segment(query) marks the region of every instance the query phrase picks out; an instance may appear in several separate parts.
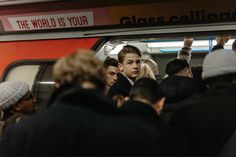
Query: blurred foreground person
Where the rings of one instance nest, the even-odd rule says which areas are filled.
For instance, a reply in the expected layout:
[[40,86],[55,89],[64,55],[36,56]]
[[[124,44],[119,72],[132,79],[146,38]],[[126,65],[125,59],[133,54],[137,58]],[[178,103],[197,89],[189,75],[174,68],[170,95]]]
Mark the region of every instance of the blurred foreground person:
[[168,126],[161,121],[160,117],[160,113],[163,107],[165,98],[163,96],[159,88],[158,83],[154,79],[148,78],[141,78],[136,81],[134,85],[131,89],[129,95],[130,99],[121,106],[120,109],[129,115],[149,125],[157,131],[153,134],[159,137],[156,142],[160,145],[154,149],[159,149],[161,153],[160,156],[173,157],[181,157],[188,156],[188,146],[186,138],[179,133],[174,129]]
[[56,83],[58,92],[56,97],[51,101],[52,105],[45,111],[41,112],[29,119],[22,120],[21,122],[7,129],[0,144],[0,157],[21,157],[25,156],[32,157],[50,157],[55,156],[59,157],[78,156],[94,156],[98,157],[125,156],[159,156],[161,149],[155,149],[161,146],[157,143],[159,137],[155,134],[156,130],[145,123],[124,115],[112,104],[111,100],[106,98],[104,94],[106,80],[105,74],[105,70],[102,63],[94,56],[94,53],[87,50],[78,50],[78,51],[57,61],[53,68],[53,77]]
[[34,99],[29,89],[29,85],[26,83],[22,81],[17,80],[15,81],[8,81],[1,83],[0,84],[0,98],[1,118],[1,128],[0,135],[4,131],[6,127],[10,124],[18,123],[21,119],[23,117],[30,114],[35,113],[35,109],[34,102],[33,104]]

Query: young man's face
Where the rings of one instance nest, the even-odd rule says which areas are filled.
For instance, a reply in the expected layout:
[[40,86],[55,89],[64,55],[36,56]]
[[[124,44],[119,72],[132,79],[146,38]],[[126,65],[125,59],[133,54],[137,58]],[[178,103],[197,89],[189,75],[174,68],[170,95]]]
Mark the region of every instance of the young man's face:
[[129,53],[125,55],[123,63],[119,63],[120,70],[121,70],[123,74],[124,74],[132,80],[135,80],[139,75],[141,67],[141,57],[138,55],[134,53]]
[[108,66],[108,68],[106,70],[106,74],[107,78],[106,85],[110,87],[114,84],[117,79],[117,75],[119,72],[119,68],[114,66]]

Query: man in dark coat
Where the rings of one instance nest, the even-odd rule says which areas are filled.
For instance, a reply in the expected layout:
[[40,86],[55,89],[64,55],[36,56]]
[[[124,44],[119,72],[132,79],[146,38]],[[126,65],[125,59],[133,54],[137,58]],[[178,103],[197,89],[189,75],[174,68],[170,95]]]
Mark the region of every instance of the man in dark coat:
[[94,156],[98,157],[125,156],[159,156],[160,152],[160,146],[157,139],[159,138],[155,129],[144,123],[126,115],[119,111],[103,94],[105,87],[105,71],[101,62],[94,56],[92,52],[84,51],[80,50],[78,53],[74,53],[59,60],[55,65],[53,69],[53,77],[56,83],[56,87],[60,91],[55,94],[56,98],[50,100],[52,104],[47,110],[27,119],[23,120],[16,125],[9,127],[6,131],[0,143],[0,157],[21,157],[25,156],[32,157],[45,157],[60,156],[64,157],[73,156]]
[[174,114],[172,119],[172,123],[184,133],[190,141],[192,147],[191,147],[194,152],[195,156],[208,157],[214,157],[218,156],[223,147],[232,135],[234,130],[236,129],[235,120],[236,122],[236,104],[235,106],[236,98],[236,54],[233,50],[228,51],[223,49],[217,50],[207,55],[204,60],[203,67],[203,71],[202,75],[203,79],[207,81],[209,88],[205,97],[197,102],[180,110]]
[[122,73],[117,75],[118,79],[117,80],[110,89],[108,93],[108,96],[112,98],[112,97],[117,95],[121,95],[124,97],[128,96],[130,88],[131,88],[135,80],[139,75],[141,67],[141,53],[139,49],[138,48],[131,45],[127,45],[123,47],[123,48],[118,54],[119,67],[121,72]]
[[163,111],[161,115],[162,120],[168,123],[170,123],[172,114],[182,107],[187,106],[192,102],[196,100],[198,101],[200,97],[204,94],[195,94],[202,92],[201,87],[197,81],[192,78],[192,75],[191,70],[189,64],[186,60],[182,59],[173,59],[167,64],[166,68],[166,72],[168,75],[168,77],[162,80],[160,84],[160,87],[163,93],[166,98],[165,105]]
[[106,71],[106,76],[107,78],[106,83],[106,87],[105,94],[107,95],[108,92],[111,86],[116,82],[117,78],[117,74],[119,73],[118,60],[117,60],[114,58],[112,58],[108,56],[104,61],[103,64]]
[[159,116],[164,104],[164,99],[165,99],[159,89],[158,84],[155,80],[148,78],[141,78],[135,82],[134,86],[130,89],[130,100],[124,103],[119,109],[123,111],[128,115],[137,119],[147,124],[156,129],[156,134],[159,138],[157,139],[161,149],[160,152],[161,152],[160,156],[173,157],[180,157],[189,156],[188,148],[188,144],[186,138],[173,128],[168,126],[162,122]]

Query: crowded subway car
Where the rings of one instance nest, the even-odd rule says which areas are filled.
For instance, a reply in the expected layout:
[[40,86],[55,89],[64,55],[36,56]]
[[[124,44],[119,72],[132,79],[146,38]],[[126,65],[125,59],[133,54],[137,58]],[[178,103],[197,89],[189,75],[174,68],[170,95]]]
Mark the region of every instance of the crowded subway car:
[[[51,75],[52,71],[52,66],[57,59],[71,53],[79,48],[93,49],[98,57],[103,61],[108,56],[116,58],[119,50],[125,45],[133,45],[139,48],[143,54],[143,58],[151,57],[157,62],[161,75],[165,75],[165,67],[168,61],[176,57],[177,53],[183,46],[185,37],[193,37],[191,65],[197,65],[201,64],[205,55],[210,52],[212,48],[216,43],[216,36],[229,35],[231,39],[226,43],[225,48],[229,49],[235,37],[234,10],[233,5],[228,5],[224,8],[217,10],[207,8],[205,4],[211,2],[205,1],[204,5],[194,0],[190,2],[186,1],[176,2],[170,1],[166,2],[162,1],[158,3],[151,1],[126,2],[122,1],[116,4],[116,2],[100,1],[90,4],[73,1],[66,2],[62,1],[58,1],[37,3],[38,9],[32,9],[33,4],[29,3],[25,4],[15,4],[11,2],[1,5],[1,34],[0,55],[2,60],[0,64],[1,81],[11,80],[16,78],[28,82],[34,95],[37,100],[37,105],[39,109],[44,108],[49,96],[53,89],[53,83]],[[216,2],[215,6],[221,6],[221,3]],[[189,10],[182,11],[187,5]],[[164,9],[169,9],[169,12],[165,12]]]
[[[140,49],[142,53],[142,59],[153,58],[158,65],[160,75],[165,77],[165,68],[167,63],[172,59],[176,58],[178,53],[184,45],[184,41],[186,37],[182,36],[158,37],[146,35],[138,36],[134,35],[130,37],[117,36],[115,37],[107,37],[80,39],[47,40],[26,41],[8,42],[3,43],[0,47],[7,52],[7,55],[2,54],[2,58],[5,58],[1,64],[8,64],[2,72],[2,81],[5,81],[19,79],[27,82],[31,87],[33,94],[37,100],[37,108],[40,110],[45,108],[50,95],[54,89],[54,82],[52,76],[52,69],[53,65],[59,57],[70,54],[78,48],[94,49],[95,55],[103,61],[108,57],[116,58],[119,51],[126,45],[133,45]],[[211,50],[216,43],[215,36],[191,36],[192,41],[191,48],[192,48],[190,66],[197,66],[202,65],[203,60],[206,55],[211,52]],[[234,38],[233,34],[225,45],[225,49],[231,49]],[[17,52],[12,52],[15,48],[17,45]]]
[[[0,65],[0,72],[2,84],[9,81],[20,80],[27,83],[32,94],[28,97],[33,97],[37,112],[44,114],[47,110],[51,95],[55,90],[57,85],[53,77],[53,68],[55,64],[60,58],[70,55],[78,49],[90,49],[99,60],[103,62],[109,57],[118,59],[118,53],[122,51],[125,46],[134,46],[141,52],[141,63],[148,59],[153,59],[158,66],[159,75],[163,79],[168,78],[166,72],[166,68],[169,63],[175,60],[182,49],[187,46],[189,49],[189,63],[182,63],[189,68],[202,66],[205,58],[208,54],[213,54],[212,50],[222,39],[224,42],[221,49],[231,51],[233,43],[236,39],[236,14],[234,6],[235,1],[231,0],[227,0],[225,5],[219,4],[211,0],[200,3],[196,0],[190,2],[184,0],[180,1],[162,0],[157,2],[152,0],[142,1],[109,1],[103,0],[92,3],[88,3],[85,1],[71,1],[50,0],[36,3],[25,2],[19,3],[11,2],[0,5],[0,56],[1,60]],[[91,124],[98,122],[99,126],[88,131],[93,137],[84,136],[89,141],[91,145],[103,151],[91,150],[88,151],[90,155],[104,156],[111,155],[109,150],[106,155],[106,148],[113,151],[112,142],[113,137],[117,137],[118,144],[134,143],[144,141],[143,144],[151,144],[151,138],[147,134],[155,132],[151,126],[139,126],[140,121],[133,120],[132,118],[127,118],[127,123],[122,124],[123,119],[118,116],[111,116],[111,120],[105,120],[107,108],[98,115],[99,118],[92,120]],[[187,146],[185,149],[185,136],[179,139],[172,136],[179,133],[174,133],[169,137],[162,135],[167,139],[163,147],[169,147],[168,142],[173,142],[176,147],[172,153],[179,152],[174,155],[166,151],[144,147],[148,152],[141,155],[150,156],[154,153],[172,156],[189,156]],[[162,118],[175,125],[182,128],[181,117],[182,111],[172,116],[177,118],[170,122],[168,112]],[[206,141],[204,146],[202,146],[200,151],[196,153],[198,155],[204,152],[210,152],[203,155],[210,156],[216,153],[212,150],[211,144]],[[210,130],[220,130],[228,127],[225,122],[221,128],[213,127],[203,124],[201,129],[210,128]],[[127,135],[131,135],[130,130],[126,130],[131,124],[134,128],[131,132],[139,129],[133,137],[126,139]],[[229,137],[220,139],[217,149],[220,151],[223,145]],[[175,145],[175,141],[180,141],[179,146],[183,145],[183,150]],[[198,126],[198,122],[189,127],[194,130]],[[119,156],[128,150],[122,146],[124,152],[118,151]],[[131,156],[137,148],[130,147]],[[219,61],[219,65],[224,65],[228,60]],[[198,95],[193,99],[200,100],[203,95]],[[50,123],[49,125],[57,127],[59,125],[63,128],[60,124]],[[219,103],[225,99],[215,98]],[[217,119],[228,119],[221,115]],[[85,100],[81,98],[80,102],[89,101],[89,98]],[[207,119],[214,124],[215,119]],[[40,132],[36,137],[44,137]],[[234,109],[226,112],[231,115]],[[233,132],[231,128],[224,133]],[[125,134],[121,136],[117,131],[120,131]],[[213,2],[215,7],[209,8],[209,7]],[[82,115],[87,113],[88,110],[81,112]],[[101,135],[94,137],[98,131]],[[206,108],[203,113],[212,109]],[[69,113],[67,109],[65,107],[65,114]],[[0,149],[8,150],[0,145]],[[26,139],[30,138],[31,134],[29,133]],[[103,120],[100,125],[99,117]],[[114,126],[112,120],[118,124]],[[171,101],[167,102],[166,109]],[[106,140],[105,135],[111,138]],[[199,140],[194,137],[190,140]],[[107,143],[105,148],[102,142]],[[193,117],[198,113],[193,112]],[[36,122],[43,126],[42,122]],[[49,133],[44,132],[46,137]],[[38,154],[42,153],[44,151],[39,151]],[[142,88],[147,88],[150,84]],[[166,92],[172,94],[170,90]],[[226,103],[232,99],[227,99]],[[81,152],[86,152],[87,148]],[[29,156],[33,154],[29,151]],[[153,87],[157,86],[154,82]],[[38,138],[39,142],[36,145],[42,141]],[[99,68],[99,65],[93,68]],[[148,113],[152,115],[153,111]]]

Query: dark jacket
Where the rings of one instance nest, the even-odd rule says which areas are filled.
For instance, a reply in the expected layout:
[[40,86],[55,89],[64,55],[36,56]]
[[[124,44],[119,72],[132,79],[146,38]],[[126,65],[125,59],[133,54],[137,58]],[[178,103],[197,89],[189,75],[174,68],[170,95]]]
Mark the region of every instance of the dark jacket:
[[218,156],[223,147],[229,139],[236,128],[236,86],[226,82],[216,82],[210,86],[205,97],[194,104],[181,109],[173,115],[172,121],[173,125],[181,130],[187,137],[190,141],[193,151],[196,156],[207,157],[214,157]]
[[176,76],[171,76],[173,77],[168,77],[162,80],[160,84],[160,87],[163,93],[166,98],[166,103],[174,103],[179,102],[187,98],[192,95],[196,92],[200,90],[198,85],[196,81],[193,79],[188,77]]
[[145,123],[124,115],[108,100],[103,96],[101,91],[91,90],[84,90],[78,87],[66,91],[54,99],[54,104],[46,110],[32,117],[22,121],[16,125],[7,129],[0,144],[0,157],[11,157],[15,156],[22,157],[44,157],[61,156],[65,157],[72,156],[94,156],[98,157],[115,156],[153,156],[158,156],[159,153],[157,140],[156,129],[154,129]]
[[128,79],[123,75],[119,73],[117,75],[118,79],[117,80],[113,85],[108,92],[108,96],[111,98],[116,95],[121,95],[125,97],[129,95],[129,92],[132,86]]
[[236,129],[233,134],[230,138],[226,145],[224,147],[220,154],[220,157],[235,157],[236,155],[236,148],[235,150],[236,146]]
[[124,112],[128,115],[137,119],[147,124],[156,129],[156,130],[155,134],[159,137],[156,142],[161,146],[156,148],[156,149],[160,149],[161,154],[160,155],[160,156],[173,157],[180,157],[189,156],[188,147],[188,143],[185,137],[176,130],[175,129],[170,127],[162,122],[159,116],[153,108],[147,104],[137,101],[129,101],[125,103],[120,107],[120,110]]
[[166,97],[165,103],[162,114],[161,115],[162,120],[167,123],[170,123],[173,112],[175,112],[181,108],[192,104],[202,98],[205,94],[205,87],[203,87],[200,83],[193,79],[188,77],[174,76],[166,78],[160,83],[161,92],[162,90],[164,97]]

